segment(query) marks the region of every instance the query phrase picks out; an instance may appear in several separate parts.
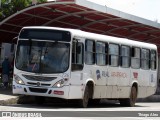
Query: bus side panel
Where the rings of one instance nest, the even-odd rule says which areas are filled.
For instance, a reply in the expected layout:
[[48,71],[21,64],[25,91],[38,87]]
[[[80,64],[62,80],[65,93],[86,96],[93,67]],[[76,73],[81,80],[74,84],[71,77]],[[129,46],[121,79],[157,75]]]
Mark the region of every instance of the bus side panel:
[[[150,70],[146,70],[140,69],[138,75],[137,80],[138,78],[137,82],[138,80],[138,87],[139,85],[138,90],[138,98],[142,98],[147,97],[147,87],[149,86],[149,82]],[[134,75],[135,73],[134,71],[133,73],[133,77],[137,77]]]
[[112,98],[119,98],[118,90],[118,86],[112,86]]
[[106,87],[107,86],[95,86],[93,98],[106,98],[106,90],[108,93],[109,91],[108,92]]
[[138,89],[138,94],[137,98],[142,98],[147,97],[147,87],[145,86],[139,86]]
[[107,90],[106,94],[106,98],[112,98],[112,86],[107,86],[106,92]]
[[156,92],[157,84],[157,71],[151,71],[149,78],[149,86],[147,88],[147,96],[149,96],[155,93]]
[[130,94],[130,85],[129,84],[131,80],[130,77],[131,79],[130,71],[132,70],[129,68],[121,68],[120,66],[119,71],[119,80],[117,82],[118,88],[119,98],[128,98]]
[[106,92],[108,92],[106,87],[106,83],[108,78],[108,70],[107,66],[94,66],[91,70],[93,80],[95,81],[95,85],[93,98],[106,98]]
[[144,79],[143,75],[144,77],[144,73],[143,72],[145,71],[138,69],[131,69],[131,79],[130,86],[132,87],[135,82],[138,83],[138,87],[137,98],[141,98],[146,97],[146,96],[147,88],[146,90],[147,86],[146,84],[147,82],[146,76]]
[[156,91],[156,87],[147,87],[147,96],[153,95]]
[[140,72],[141,78],[139,80],[139,85],[142,86],[146,86],[144,87],[149,86],[150,76],[151,72],[150,74],[150,70],[142,70],[141,68]]
[[130,88],[131,90],[130,86],[119,86],[119,98],[129,98],[130,94]]
[[84,91],[83,88],[84,90],[83,85],[84,85],[83,82],[84,72],[82,71],[72,71],[71,73],[71,77],[69,82],[70,86],[69,97],[69,99],[81,99]]
[[142,70],[141,72],[142,76],[141,74],[141,79],[139,81],[138,96],[138,98],[142,98],[147,97],[154,94],[156,90],[157,78],[157,76],[156,71],[154,71]]
[[[112,90],[111,95],[112,93],[111,98],[118,98],[119,97],[118,93],[118,89],[117,82],[119,78],[120,77],[116,74],[119,73],[119,69],[116,67],[110,67],[109,65],[108,69],[109,75],[107,83],[108,86],[112,86],[112,88],[111,92]],[[107,94],[110,94],[110,93],[107,92]],[[106,95],[108,96],[110,95]]]
[[68,99],[82,99],[82,95],[84,94],[82,94],[84,90],[84,87],[82,86],[72,86],[74,85],[70,86],[69,96]]

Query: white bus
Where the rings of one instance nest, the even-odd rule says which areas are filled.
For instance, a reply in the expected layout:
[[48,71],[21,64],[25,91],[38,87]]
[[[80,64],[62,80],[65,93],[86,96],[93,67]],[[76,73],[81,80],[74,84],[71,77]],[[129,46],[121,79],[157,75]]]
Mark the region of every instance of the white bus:
[[81,107],[87,107],[89,102],[98,101],[103,98],[119,100],[121,105],[128,106],[134,106],[137,98],[143,98],[151,95],[155,93],[157,85],[157,72],[158,64],[157,49],[156,45],[134,41],[123,38],[119,38],[86,32],[79,30],[51,27],[38,27],[24,27],[19,33],[15,61],[13,81],[13,93],[18,94],[35,96],[37,103],[43,103],[46,97],[50,97],[66,99],[73,99],[78,100]]

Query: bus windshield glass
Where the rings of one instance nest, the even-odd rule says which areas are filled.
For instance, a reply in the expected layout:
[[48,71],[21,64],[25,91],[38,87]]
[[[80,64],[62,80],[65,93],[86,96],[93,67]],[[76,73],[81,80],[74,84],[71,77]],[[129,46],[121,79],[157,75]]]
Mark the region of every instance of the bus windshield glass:
[[68,69],[69,65],[69,51],[70,45],[69,43],[55,42],[40,41],[36,41],[29,39],[31,40],[19,40],[17,48],[16,59],[16,60],[15,64],[18,69],[29,72],[40,73],[59,73],[64,72]]

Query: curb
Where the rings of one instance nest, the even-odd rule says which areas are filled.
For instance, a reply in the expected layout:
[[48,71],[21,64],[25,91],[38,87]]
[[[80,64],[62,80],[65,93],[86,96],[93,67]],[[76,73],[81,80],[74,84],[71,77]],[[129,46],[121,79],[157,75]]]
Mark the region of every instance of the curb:
[[0,100],[0,104],[1,106],[6,105],[13,104],[17,104],[17,102],[19,98],[17,97],[13,98],[12,98],[4,100]]
[[21,95],[19,96],[15,96],[12,98],[11,98],[4,100],[0,100],[0,105],[2,106],[14,104],[27,104],[35,102],[34,101],[34,97],[32,96],[25,96]]

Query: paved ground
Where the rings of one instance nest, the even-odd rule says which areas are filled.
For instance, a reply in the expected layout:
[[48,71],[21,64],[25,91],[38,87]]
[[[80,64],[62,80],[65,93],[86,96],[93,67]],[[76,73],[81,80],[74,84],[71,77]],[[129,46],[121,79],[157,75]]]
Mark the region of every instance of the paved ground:
[[[44,117],[50,116],[51,117],[56,117],[56,119],[62,119],[67,117],[68,118],[64,120],[66,120],[70,118],[76,118],[73,120],[83,120],[81,119],[88,120],[95,120],[99,119],[108,118],[111,120],[131,120],[129,119],[136,120],[159,120],[160,118],[160,107],[159,105],[160,103],[137,103],[135,107],[122,107],[118,104],[108,103],[103,103],[99,105],[95,105],[88,108],[79,108],[77,107],[73,104],[67,104],[63,103],[59,104],[54,103],[47,103],[43,105],[29,104],[20,104],[10,105],[0,106],[0,111],[6,112],[4,111],[11,112],[12,116],[13,117],[14,117],[20,113],[22,114],[27,113],[39,113]],[[62,117],[64,118],[59,118]]]
[[[26,103],[24,104],[28,103],[32,103],[34,100],[34,98],[29,96],[27,96],[27,99],[26,101],[26,97],[22,96],[19,96],[21,97],[12,94],[12,90],[11,87],[7,89],[2,89],[4,88],[0,87],[0,105],[14,104],[18,102],[19,103]],[[138,102],[160,102],[160,95],[154,95],[147,98],[143,99],[138,99]]]
[[0,105],[13,104],[15,104],[17,102],[18,98],[18,96],[12,94],[12,92],[11,88],[6,89],[0,88]]
[[[26,104],[16,104],[19,99],[19,97],[12,94],[11,88],[9,89],[4,89],[0,88],[0,112],[5,111],[48,111],[48,112],[43,114],[43,116],[52,116],[56,117],[57,120],[61,120],[65,118],[58,118],[61,116],[62,117],[66,117],[64,116],[68,115],[70,116],[64,120],[70,119],[70,120],[74,118],[69,118],[71,117],[78,116],[82,116],[84,117],[76,118],[73,119],[79,120],[85,119],[84,120],[104,119],[105,120],[107,118],[102,118],[102,117],[115,115],[115,117],[114,118],[110,118],[108,119],[115,120],[126,120],[130,119],[137,120],[155,120],[155,119],[159,120],[160,118],[160,102],[152,102],[148,103],[146,102],[144,103],[140,102],[136,104],[136,107],[131,107],[133,108],[127,107],[121,107],[118,103],[116,104],[112,102],[108,103],[103,103],[99,105],[92,106],[86,109],[82,108],[79,108],[73,104],[59,103],[47,103],[43,105],[38,105],[31,101],[30,103]],[[150,114],[158,114],[158,117],[153,117],[155,118],[149,117],[118,117],[123,115],[127,115],[126,114],[133,116],[131,115],[135,114],[138,116],[141,112],[144,113],[144,116]],[[58,111],[63,111],[61,112],[56,112]],[[5,118],[5,120],[9,119],[7,118]],[[140,113],[137,112],[140,111]],[[147,111],[147,113],[144,112]],[[1,117],[0,120],[2,119]],[[95,117],[96,115],[96,119]]]

